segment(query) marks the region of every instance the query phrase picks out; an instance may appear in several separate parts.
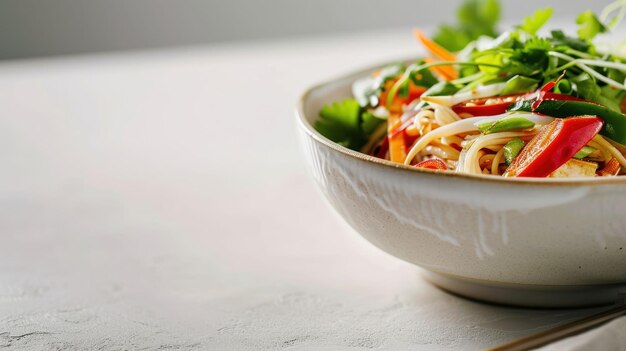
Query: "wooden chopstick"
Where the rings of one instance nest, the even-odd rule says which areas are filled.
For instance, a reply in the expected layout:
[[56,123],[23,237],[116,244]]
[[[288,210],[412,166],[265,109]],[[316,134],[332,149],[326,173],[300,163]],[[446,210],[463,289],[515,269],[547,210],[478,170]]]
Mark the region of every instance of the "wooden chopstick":
[[618,306],[597,314],[560,326],[553,328],[528,336],[485,350],[486,351],[518,351],[529,350],[537,348],[566,337],[575,335],[596,327],[618,317],[626,315],[626,304],[620,304]]

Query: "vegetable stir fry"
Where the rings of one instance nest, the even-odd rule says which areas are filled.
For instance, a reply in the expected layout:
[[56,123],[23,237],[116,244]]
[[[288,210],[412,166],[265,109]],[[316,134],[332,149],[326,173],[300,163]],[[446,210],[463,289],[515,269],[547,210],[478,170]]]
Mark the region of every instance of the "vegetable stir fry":
[[626,0],[619,0],[608,6],[598,17],[591,11],[584,12],[575,19],[578,29],[575,34],[543,29],[554,11],[550,8],[540,9],[513,28],[499,34],[496,28],[501,9],[497,0],[467,0],[458,11],[458,25],[442,25],[431,39],[421,30],[414,30],[415,40],[426,49],[428,56],[413,62],[389,65],[353,83],[353,98],[331,103],[323,107],[315,127],[321,134],[345,147],[405,165],[434,170],[513,177],[581,177],[614,176],[626,173],[626,60],[624,48],[601,44],[601,37],[606,37],[626,13]]

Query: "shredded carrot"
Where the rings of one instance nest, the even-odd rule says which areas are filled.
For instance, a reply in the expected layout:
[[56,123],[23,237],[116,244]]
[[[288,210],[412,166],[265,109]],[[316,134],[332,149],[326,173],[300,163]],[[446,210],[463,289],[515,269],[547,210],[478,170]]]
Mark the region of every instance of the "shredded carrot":
[[[388,119],[387,138],[389,150],[389,157],[392,162],[403,163],[407,155],[407,147],[406,140],[407,134],[402,122],[401,117],[403,113],[403,107],[419,97],[426,89],[425,87],[417,86],[412,82],[408,82],[408,95],[403,97],[398,95],[394,96],[392,102],[388,108],[390,115]],[[387,80],[378,100],[385,102],[391,89],[397,81],[397,79]]]
[[415,36],[429,52],[437,58],[444,61],[455,61],[457,60],[454,54],[450,53],[450,52],[433,41],[429,38],[419,29],[415,29],[414,32]]
[[[383,90],[378,99],[383,102],[383,104],[387,102],[389,92],[390,92],[393,86],[396,82],[395,78],[394,80],[388,80],[384,85]],[[396,94],[389,106],[387,106],[388,110],[392,113],[402,113],[402,108],[403,103]]]
[[613,157],[608,161],[603,169],[598,172],[599,177],[600,176],[614,176],[618,175],[621,169],[620,163],[617,159]]
[[[401,114],[403,111],[403,106],[408,104],[414,100],[420,97],[427,89],[421,86],[416,86],[413,82],[409,82],[409,88],[407,96],[401,96],[398,94],[395,95],[390,105],[387,106],[389,111],[393,113],[397,113]],[[379,100],[385,104],[387,101],[388,95],[392,88],[396,83],[398,79],[393,79],[387,81],[384,86],[383,90],[379,96]]]
[[398,113],[391,113],[388,119],[388,135],[387,137],[389,141],[389,154],[391,162],[403,163],[406,157],[406,147],[404,139],[404,132],[397,133],[393,132],[400,126],[401,122],[401,115]]
[[389,138],[389,159],[393,162],[404,163],[404,159],[406,159],[406,146],[404,143],[404,132],[400,133],[397,133],[394,135],[389,134],[387,137]]
[[[453,80],[457,78],[458,78],[458,73],[456,69],[455,69],[451,66],[433,66],[435,67],[430,67],[431,71],[435,72],[443,79],[447,81]],[[435,62],[435,60],[431,58],[426,58],[424,61],[428,63]]]
[[[414,32],[415,36],[420,43],[437,59],[444,61],[455,61],[457,60],[456,56],[429,38],[419,29],[415,29]],[[436,66],[431,68],[431,70],[437,72],[443,79],[448,80],[452,80],[458,78],[458,73],[456,69],[451,66]],[[431,59],[426,62],[435,62]]]

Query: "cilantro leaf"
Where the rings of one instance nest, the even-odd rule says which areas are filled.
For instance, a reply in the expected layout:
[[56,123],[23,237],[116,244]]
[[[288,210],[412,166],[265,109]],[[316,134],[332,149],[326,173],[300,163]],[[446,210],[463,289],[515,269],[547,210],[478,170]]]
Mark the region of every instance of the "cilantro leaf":
[[600,88],[596,83],[595,79],[587,73],[585,73],[573,78],[572,81],[575,84],[578,97],[591,101],[595,101],[597,97],[600,93]]
[[553,49],[553,47],[549,40],[548,40],[544,38],[537,37],[533,37],[529,39],[524,43],[524,49],[541,50],[548,51]]
[[363,146],[368,140],[369,134],[384,121],[369,113],[362,113],[361,107],[358,101],[351,99],[346,99],[342,101],[334,102],[332,104],[324,105],[320,111],[320,117],[315,123],[314,127],[322,135],[343,146],[356,150]]
[[589,40],[593,39],[597,34],[606,32],[607,28],[601,23],[592,11],[585,11],[578,16],[576,23],[580,26],[577,32],[579,37],[582,39]]
[[379,125],[385,121],[378,117],[377,117],[372,113],[368,112],[364,112],[362,115],[362,119],[361,128],[364,134],[364,135],[368,135],[372,134]]
[[452,26],[448,25],[442,25],[434,36],[433,40],[445,48],[451,51],[458,51],[462,50],[465,46],[473,40],[469,33],[464,30],[457,27]]
[[550,19],[553,13],[553,9],[550,7],[543,9],[537,9],[533,15],[524,18],[523,23],[519,28],[531,35],[535,35],[538,30]]
[[[496,0],[466,0],[460,7],[457,14],[460,24],[463,26],[469,27],[477,25],[482,25],[485,32],[489,32],[496,24],[500,18],[500,3]],[[478,21],[481,23],[476,23]]]
[[454,52],[459,51],[472,41],[483,35],[493,37],[497,36],[496,25],[500,18],[500,5],[498,0],[466,0],[461,6],[457,13],[459,24],[456,26],[444,25],[440,27],[433,38],[435,42],[447,49]]
[[[420,70],[414,71],[411,72],[410,78],[414,85],[422,87],[429,88],[438,83],[439,81],[432,73],[429,69],[425,68]],[[424,61],[418,61],[416,64],[420,65],[426,62]]]
[[[481,55],[474,60],[477,63],[488,64],[500,66],[503,66],[505,62],[509,55],[508,53],[505,53],[499,50],[492,50]],[[494,75],[498,73],[501,69],[496,67],[489,66],[483,65],[484,66],[479,66],[479,70],[484,73],[488,74],[492,74]]]
[[527,47],[515,51],[511,56],[509,65],[507,69],[510,73],[514,73],[526,75],[532,75],[543,72],[548,64],[549,57],[546,49],[537,49],[532,47]]
[[579,39],[571,37],[566,35],[560,30],[553,30],[549,39],[553,46],[563,46],[571,48],[579,51],[586,52],[590,49],[590,45],[584,40]]
[[328,105],[324,105],[320,112],[320,118],[315,124],[315,129],[328,138],[336,142],[345,143],[349,145],[353,144],[357,140],[359,129],[359,125],[360,105],[355,99],[347,99],[340,102],[334,102]]
[[611,68],[607,70],[607,77],[614,80],[619,82],[623,82],[626,81],[626,72],[617,69]]
[[618,112],[621,112],[620,105],[621,101],[626,97],[626,91],[618,89],[614,89],[609,86],[599,87],[595,79],[587,73],[583,73],[571,80],[576,84],[577,95],[583,99],[596,102]]
[[626,97],[626,91],[618,89],[615,89],[609,86],[603,86],[600,90],[600,95],[597,96],[596,101],[601,104],[617,112],[621,112],[621,103]]

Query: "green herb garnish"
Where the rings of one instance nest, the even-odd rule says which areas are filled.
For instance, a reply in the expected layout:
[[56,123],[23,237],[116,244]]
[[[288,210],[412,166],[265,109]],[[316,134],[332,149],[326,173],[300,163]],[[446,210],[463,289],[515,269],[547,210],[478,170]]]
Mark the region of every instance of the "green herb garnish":
[[589,40],[593,39],[597,34],[606,32],[607,30],[604,24],[601,23],[592,11],[587,11],[580,14],[575,22],[580,26],[577,32],[579,37],[582,39]]
[[531,35],[535,35],[540,28],[551,18],[553,12],[553,8],[547,7],[549,8],[540,9],[536,10],[534,14],[531,16],[526,17],[523,21],[523,24],[519,28]]
[[495,37],[497,34],[496,25],[500,18],[500,3],[496,0],[470,0],[463,3],[457,12],[458,24],[453,26],[451,25],[445,25],[441,26],[433,38],[438,44],[451,51],[458,51],[462,49],[471,42],[481,36]]
[[384,121],[370,113],[363,112],[359,103],[353,99],[346,99],[342,101],[323,106],[320,112],[320,117],[316,122],[314,128],[324,136],[343,146],[353,149],[358,149],[366,143],[371,133]]

